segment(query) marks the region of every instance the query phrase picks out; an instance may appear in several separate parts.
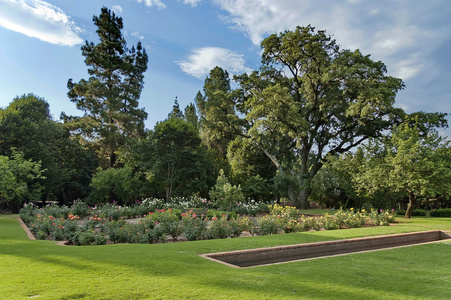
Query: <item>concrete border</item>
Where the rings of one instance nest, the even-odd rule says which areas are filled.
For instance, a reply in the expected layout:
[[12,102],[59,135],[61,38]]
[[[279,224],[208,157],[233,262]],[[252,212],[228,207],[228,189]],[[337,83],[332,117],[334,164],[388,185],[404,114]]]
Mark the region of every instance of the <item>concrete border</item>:
[[439,242],[443,240],[451,239],[451,231],[444,231],[436,230],[434,231],[427,231],[388,235],[351,239],[347,239],[314,243],[309,243],[276,247],[272,247],[243,250],[205,254],[199,256],[235,268],[244,268],[285,263],[299,261],[346,255],[354,253],[361,253],[389,249]]
[[23,228],[27,235],[29,239],[33,240],[37,240],[36,239],[29,229],[28,228],[20,217],[21,216],[17,216],[17,220],[18,220],[22,228]]

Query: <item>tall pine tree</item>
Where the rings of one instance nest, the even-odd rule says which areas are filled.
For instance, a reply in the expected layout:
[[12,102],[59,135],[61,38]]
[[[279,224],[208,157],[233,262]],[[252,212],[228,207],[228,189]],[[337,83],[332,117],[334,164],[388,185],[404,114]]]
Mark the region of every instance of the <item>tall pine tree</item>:
[[113,167],[116,163],[116,152],[123,145],[128,137],[138,137],[144,135],[144,120],[148,117],[144,109],[138,108],[140,95],[144,84],[144,73],[147,69],[148,57],[145,50],[138,41],[136,48],[128,49],[124,38],[121,32],[123,28],[123,22],[121,17],[117,17],[115,13],[103,6],[100,16],[93,16],[93,22],[98,27],[97,31],[100,41],[96,44],[87,42],[81,48],[90,76],[88,80],[81,79],[78,83],[74,83],[71,78],[68,82],[68,95],[71,101],[76,103],[77,108],[84,112],[84,117],[68,117],[63,114],[66,124],[71,128],[73,133],[81,135],[87,143],[93,143],[97,148],[101,164],[107,167]]

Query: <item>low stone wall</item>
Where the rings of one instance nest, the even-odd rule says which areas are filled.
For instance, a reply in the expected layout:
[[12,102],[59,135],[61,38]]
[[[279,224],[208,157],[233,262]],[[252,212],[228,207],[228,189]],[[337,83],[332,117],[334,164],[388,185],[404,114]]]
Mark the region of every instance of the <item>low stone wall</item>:
[[217,253],[201,255],[205,258],[229,265],[233,267],[247,267],[302,260],[347,254],[351,253],[362,252],[415,245],[438,241],[451,238],[451,232],[436,231],[419,232],[362,238],[340,240],[275,247]]

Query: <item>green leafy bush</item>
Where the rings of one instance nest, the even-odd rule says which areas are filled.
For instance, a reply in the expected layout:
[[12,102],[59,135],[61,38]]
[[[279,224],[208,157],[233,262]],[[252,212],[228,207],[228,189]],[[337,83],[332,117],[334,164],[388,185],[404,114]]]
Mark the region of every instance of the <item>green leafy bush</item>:
[[431,217],[450,217],[451,219],[451,208],[448,208],[444,209],[439,209],[431,211],[430,214]]
[[423,209],[417,209],[412,212],[412,216],[426,216],[428,215],[428,211]]
[[171,209],[167,210],[163,210],[157,211],[146,216],[146,220],[147,219],[151,220],[160,226],[159,230],[161,230],[162,234],[169,235],[174,239],[177,239],[182,232],[180,221],[180,217],[177,212]]
[[[226,211],[217,210],[211,209],[209,209],[207,215],[208,218],[211,219],[215,217],[217,218],[221,218],[222,216],[226,216]],[[227,220],[237,219],[237,217],[238,217],[236,212],[229,212]]]
[[394,210],[391,212],[387,210],[383,211],[385,210],[380,209],[379,211],[372,209],[368,216],[368,217],[373,224],[377,226],[388,226],[390,222],[392,224],[395,220],[396,215]]
[[278,234],[281,230],[282,231],[285,226],[283,226],[281,219],[276,216],[270,215],[269,216],[265,216],[261,218],[257,221],[258,226],[257,230],[257,234],[262,235]]
[[212,188],[209,193],[210,197],[216,206],[221,209],[226,209],[227,213],[231,210],[232,206],[233,206],[240,202],[243,202],[245,199],[240,187],[235,185],[231,185],[225,175],[223,170],[221,169],[215,185]]
[[182,213],[181,225],[182,225],[182,233],[189,241],[202,239],[206,237],[207,218],[202,219],[202,218],[191,212]]
[[75,238],[74,243],[79,246],[87,246],[98,245],[102,245],[106,244],[107,239],[106,238],[103,234],[96,232],[95,229],[91,228],[80,228],[77,232]]
[[225,216],[223,216],[219,218],[213,217],[209,225],[207,235],[209,239],[223,239],[229,237],[231,232],[229,224]]
[[90,213],[90,209],[87,205],[87,204],[79,200],[75,200],[77,201],[74,201],[69,210],[69,213],[73,215],[79,216],[79,217],[83,218],[89,215]]

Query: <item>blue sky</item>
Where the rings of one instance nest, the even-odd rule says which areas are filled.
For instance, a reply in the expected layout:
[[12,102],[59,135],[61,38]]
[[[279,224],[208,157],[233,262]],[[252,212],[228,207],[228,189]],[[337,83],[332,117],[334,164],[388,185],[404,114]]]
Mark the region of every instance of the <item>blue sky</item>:
[[[96,29],[92,22],[92,15],[99,15],[102,5],[111,9],[124,19],[124,34],[130,47],[141,41],[149,56],[148,70],[145,74],[145,86],[141,96],[140,105],[150,114],[145,126],[151,129],[157,121],[165,119],[172,108],[176,95],[182,108],[193,101],[197,91],[202,90],[205,77],[211,68],[218,65],[228,70],[230,74],[238,74],[258,69],[261,57],[260,43],[267,35],[310,24],[331,34],[344,49],[360,49],[363,54],[370,54],[374,60],[382,60],[387,66],[389,74],[403,79],[407,88],[398,94],[396,105],[410,112],[419,111],[451,113],[451,1],[447,0],[271,0],[117,0],[113,1],[79,0],[75,1],[63,0],[46,1],[36,0],[0,0],[0,107],[6,107],[16,96],[31,92],[48,100],[53,117],[58,120],[62,110],[69,115],[81,115],[67,96],[67,81],[71,78],[75,81],[88,77],[80,47],[85,40],[97,42]],[[444,134],[449,135],[449,129]]]

